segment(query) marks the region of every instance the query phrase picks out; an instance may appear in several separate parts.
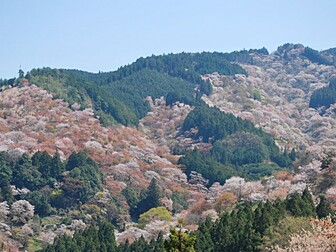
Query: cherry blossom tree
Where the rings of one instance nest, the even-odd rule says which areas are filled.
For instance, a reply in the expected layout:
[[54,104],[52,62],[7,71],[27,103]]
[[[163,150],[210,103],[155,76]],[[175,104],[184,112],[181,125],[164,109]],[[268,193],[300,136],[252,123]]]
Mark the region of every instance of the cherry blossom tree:
[[29,203],[28,201],[24,200],[21,200],[14,202],[11,207],[11,209],[12,221],[16,223],[22,223],[24,224],[28,222],[34,215],[34,206]]

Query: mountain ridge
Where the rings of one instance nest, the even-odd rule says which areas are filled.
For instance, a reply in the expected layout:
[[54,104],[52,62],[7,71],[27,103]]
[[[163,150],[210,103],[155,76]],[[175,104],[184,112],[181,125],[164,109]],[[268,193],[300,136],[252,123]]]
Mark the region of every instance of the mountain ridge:
[[[139,123],[124,123],[132,127],[123,126],[112,117],[113,127],[105,127],[99,120],[104,115],[97,113],[104,106],[120,106],[119,113],[129,113],[133,105],[118,104],[114,97],[107,96],[108,102],[101,97],[99,107],[87,92],[93,87],[92,82],[70,76],[60,70],[45,69],[51,75],[42,75],[40,86],[47,85],[49,92],[33,84],[34,72],[13,81],[14,87],[3,86],[0,95],[0,150],[8,154],[12,163],[24,153],[32,155],[38,151],[46,151],[50,156],[58,153],[64,162],[75,152],[85,151],[97,163],[104,175],[103,188],[90,198],[88,202],[64,209],[53,206],[50,215],[43,217],[33,213],[21,224],[11,224],[17,218],[13,206],[1,202],[0,217],[5,225],[0,226],[0,246],[4,240],[16,247],[25,244],[40,247],[52,242],[57,234],[72,234],[76,230],[95,223],[96,218],[103,218],[113,223],[118,229],[117,242],[134,241],[144,236],[146,240],[156,239],[159,229],[168,234],[170,225],[179,226],[179,219],[185,220],[185,228],[191,231],[197,229],[197,224],[210,216],[215,219],[225,210],[239,209],[242,201],[262,204],[266,201],[288,200],[297,192],[302,195],[307,187],[314,195],[313,199],[316,205],[323,194],[328,201],[335,208],[335,148],[336,107],[334,103],[322,113],[317,109],[309,108],[309,100],[314,91],[326,86],[335,74],[335,66],[322,64],[316,60],[312,61],[304,55],[306,47],[300,45],[286,44],[273,53],[249,51],[226,55],[241,61],[240,66],[247,74],[224,75],[214,72],[201,75],[204,91],[200,93],[201,83],[194,83],[175,77],[166,78],[162,73],[148,69],[133,73],[122,79],[131,82],[153,73],[151,85],[155,85],[160,78],[168,82],[166,90],[155,87],[160,91],[151,97],[138,91],[138,101],[145,102],[147,107],[139,117],[134,117]],[[183,130],[183,124],[190,113],[205,104],[253,123],[259,129],[273,136],[282,154],[294,149],[296,153],[293,164],[279,170],[275,169],[267,176],[255,181],[235,176],[226,178],[224,184],[213,180],[210,185],[201,172],[192,171],[187,177],[185,169],[178,161],[182,156],[177,154],[176,149],[193,150],[209,155],[214,143],[199,136],[197,126]],[[156,216],[152,221],[145,220],[141,225],[132,222],[131,216],[148,198],[147,189],[153,179],[157,181],[157,187],[160,203],[173,215],[169,222]],[[15,206],[22,204],[34,209],[31,196],[38,192],[15,186],[15,180],[9,182],[13,187]],[[69,180],[68,175],[77,176],[75,171],[61,175],[61,180],[46,185],[54,196],[66,189],[62,184],[75,186],[78,181]],[[227,146],[237,144],[241,138],[234,134],[221,142]],[[185,95],[175,96],[173,91],[180,92],[174,86],[185,85]],[[68,103],[61,99],[70,93],[74,95],[73,103]],[[270,161],[266,160],[259,164],[265,168]],[[252,137],[246,132],[241,135],[246,139]],[[160,217],[160,209],[151,210]],[[182,97],[190,97],[192,102],[186,102]],[[106,90],[100,88],[98,94],[103,95]],[[249,169],[259,171],[252,163]],[[121,89],[124,82],[120,82],[117,89]],[[37,225],[36,218],[43,223]],[[151,80],[148,76],[142,82]],[[0,197],[4,196],[2,187]],[[124,89],[129,93],[133,89]],[[30,247],[31,252],[37,250]]]

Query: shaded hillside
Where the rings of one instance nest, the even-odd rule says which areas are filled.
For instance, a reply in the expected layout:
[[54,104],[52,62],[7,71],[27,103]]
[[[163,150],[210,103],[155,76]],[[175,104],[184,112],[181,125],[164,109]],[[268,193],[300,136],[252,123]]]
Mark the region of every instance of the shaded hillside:
[[330,54],[336,56],[336,48],[330,48],[326,50],[321,51],[323,52],[322,53],[326,54]]
[[[212,144],[212,149],[208,152],[201,152],[197,151],[189,152],[182,151],[187,155],[179,160],[180,163],[186,165],[186,172],[189,177],[192,171],[199,172],[212,183],[216,181],[222,182],[231,177],[239,174],[243,177],[251,179],[259,179],[263,176],[270,176],[275,170],[280,169],[278,165],[282,167],[289,167],[295,158],[295,151],[291,160],[287,151],[281,153],[272,136],[259,129],[255,128],[252,123],[230,114],[223,113],[219,109],[202,106],[196,108],[188,114],[184,121],[182,129],[185,132],[193,129],[197,132],[192,136],[204,142],[208,142]],[[277,164],[268,164],[272,161]]]
[[148,103],[144,100],[148,95],[154,98],[170,95],[174,97],[174,101],[178,100],[191,105],[195,103],[203,93],[211,94],[211,85],[200,78],[202,74],[215,71],[225,75],[233,75],[238,73],[246,74],[245,70],[240,66],[234,63],[230,63],[227,59],[233,60],[243,58],[246,53],[241,53],[237,52],[232,54],[214,53],[190,53],[172,54],[142,58],[131,64],[120,68],[116,71],[112,72],[95,74],[82,71],[73,70],[42,68],[44,69],[33,69],[26,77],[33,83],[50,91],[71,104],[76,102],[85,107],[92,107],[101,118],[101,121],[106,124],[110,124],[115,121],[127,125],[137,125],[139,119],[145,116],[149,109]]
[[195,103],[194,92],[195,85],[191,83],[165,74],[161,74],[156,71],[146,69],[135,73],[121,80],[115,82],[109,86],[99,86],[90,80],[86,80],[66,70],[61,70],[45,68],[43,69],[33,69],[30,73],[30,78],[32,82],[50,91],[71,104],[78,103],[83,107],[92,107],[101,118],[101,121],[106,123],[110,120],[118,122],[127,125],[136,125],[139,119],[143,117],[149,110],[148,103],[144,100],[148,96],[158,97],[165,96],[171,92],[177,92],[180,99],[188,103]]
[[336,103],[336,78],[332,79],[331,79],[328,86],[320,89],[315,90],[312,94],[311,97],[309,105],[310,107],[318,109],[319,108],[323,106],[324,110],[328,109],[331,105]]
[[305,47],[303,54],[303,56],[307,58],[312,62],[319,64],[328,65],[332,65],[333,63],[334,62],[330,60],[322,54],[316,50],[313,49],[309,47]]

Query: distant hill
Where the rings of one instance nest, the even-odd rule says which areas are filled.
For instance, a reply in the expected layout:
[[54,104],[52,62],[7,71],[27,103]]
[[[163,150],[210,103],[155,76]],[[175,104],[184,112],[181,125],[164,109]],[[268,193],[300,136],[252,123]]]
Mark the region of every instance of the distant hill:
[[322,53],[328,54],[332,54],[332,55],[336,56],[336,48],[330,48],[326,50],[321,51],[323,52]]
[[334,79],[331,79],[328,86],[320,89],[315,90],[312,95],[310,101],[309,106],[313,108],[318,108],[323,107],[327,109],[328,108],[333,104],[336,103],[336,78],[332,78]]
[[[143,117],[150,109],[144,99],[148,96],[156,98],[170,94],[177,100],[189,104],[195,104],[202,94],[211,94],[211,85],[201,79],[201,74],[216,72],[226,75],[243,74],[247,74],[245,70],[239,65],[231,61],[250,62],[249,50],[240,52],[226,53],[186,53],[172,54],[142,58],[131,64],[120,68],[116,71],[96,74],[77,70],[56,69],[44,68],[31,70],[27,76],[31,83],[33,83],[50,91],[71,104],[78,103],[83,107],[92,106],[101,119],[102,123],[109,124],[117,122],[126,125],[136,125],[139,119]],[[268,54],[267,49],[251,50],[256,53]]]

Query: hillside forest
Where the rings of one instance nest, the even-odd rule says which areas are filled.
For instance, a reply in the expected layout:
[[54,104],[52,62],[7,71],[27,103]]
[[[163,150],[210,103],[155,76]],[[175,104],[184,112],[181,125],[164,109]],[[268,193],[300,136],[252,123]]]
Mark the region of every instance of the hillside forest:
[[229,53],[216,52],[182,53],[148,56],[110,72],[91,73],[72,69],[35,68],[25,72],[20,69],[18,76],[11,79],[0,79],[0,251],[24,251],[58,252],[103,251],[125,252],[130,251],[209,251],[336,251],[336,104],[335,47],[320,52],[302,44],[288,44],[280,45],[275,52],[269,53],[265,48],[237,51]]

